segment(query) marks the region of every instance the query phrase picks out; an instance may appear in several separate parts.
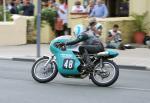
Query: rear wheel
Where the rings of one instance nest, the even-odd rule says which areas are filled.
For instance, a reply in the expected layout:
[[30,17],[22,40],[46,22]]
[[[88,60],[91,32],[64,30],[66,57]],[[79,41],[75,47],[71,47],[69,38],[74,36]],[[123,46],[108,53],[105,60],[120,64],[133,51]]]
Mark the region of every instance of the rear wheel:
[[56,61],[50,61],[48,64],[49,58],[50,57],[43,57],[39,59],[34,63],[34,64],[31,71],[32,75],[32,76],[34,79],[35,80],[38,82],[43,83],[49,82],[53,80],[56,76],[58,72],[56,63],[54,62]]
[[104,62],[103,60],[103,65],[102,69],[100,65],[102,64],[100,62],[96,63],[96,65],[94,70],[90,75],[90,79],[91,77],[92,82],[98,86],[105,87],[109,86],[116,82],[117,78],[118,80],[119,72],[119,68],[114,62],[109,60],[105,60]]

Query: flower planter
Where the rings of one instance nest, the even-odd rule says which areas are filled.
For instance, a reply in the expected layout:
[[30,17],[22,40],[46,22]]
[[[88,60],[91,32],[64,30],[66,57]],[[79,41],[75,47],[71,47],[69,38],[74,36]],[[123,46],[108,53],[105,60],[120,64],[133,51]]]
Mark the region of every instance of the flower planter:
[[145,33],[143,32],[135,32],[134,35],[134,42],[138,44],[143,44],[144,43]]

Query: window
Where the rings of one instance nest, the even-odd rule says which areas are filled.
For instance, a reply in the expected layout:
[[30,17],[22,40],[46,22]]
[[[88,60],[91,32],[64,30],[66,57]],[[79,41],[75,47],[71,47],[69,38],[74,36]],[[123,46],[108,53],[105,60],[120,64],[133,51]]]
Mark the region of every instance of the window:
[[125,17],[129,15],[129,0],[105,0],[107,6],[109,11],[109,16],[112,17]]

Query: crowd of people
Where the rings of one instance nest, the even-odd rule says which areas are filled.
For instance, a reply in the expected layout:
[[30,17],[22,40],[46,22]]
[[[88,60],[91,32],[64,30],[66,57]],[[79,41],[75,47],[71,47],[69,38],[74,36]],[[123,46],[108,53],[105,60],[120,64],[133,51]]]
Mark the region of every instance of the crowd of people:
[[20,14],[26,16],[33,16],[34,14],[34,5],[29,1],[31,0],[21,0],[23,1],[19,0],[12,0],[10,3],[10,5],[9,3],[7,7],[11,14]]
[[[84,7],[86,6],[81,5],[81,4],[80,0],[76,0],[73,7],[72,6],[72,11],[70,12],[75,13],[88,13],[89,17],[104,18],[108,17],[108,9],[103,0],[96,0],[96,3],[95,0],[89,0],[88,5],[89,6]],[[112,29],[108,30],[108,34],[105,35],[107,35],[106,42],[106,47],[109,48],[121,49],[125,49],[122,43],[121,32],[120,30],[119,32],[119,25],[115,24],[114,25]],[[100,36],[102,32],[102,24],[100,27],[100,34],[99,32]],[[95,31],[95,36],[97,33]],[[94,32],[95,30],[96,30],[95,28]]]
[[[68,23],[68,9],[67,0],[59,0],[59,2],[56,2],[56,0],[49,0],[47,3],[47,7],[55,10],[56,11],[55,26],[55,31],[56,37],[62,36],[70,33],[67,31],[69,30],[67,25]],[[74,13],[88,13],[89,15],[89,17],[106,18],[108,15],[108,11],[107,7],[103,1],[104,0],[96,0],[96,3],[95,0],[90,0],[88,1],[88,5],[86,7],[82,5],[80,0],[76,0],[73,6],[72,7],[71,12]],[[31,0],[22,0],[24,1],[18,0],[12,0],[8,8],[12,14],[21,14],[27,16],[33,16],[34,14],[34,5],[29,1]],[[106,43],[108,48],[119,48],[122,43],[121,34],[122,33],[118,30],[119,28],[120,27],[116,24],[115,24],[112,29],[108,31],[108,33]],[[92,28],[95,32],[96,35],[101,35],[102,31],[102,24],[98,30],[97,28],[97,32],[95,31],[96,29]]]
[[[55,21],[55,29],[56,37],[63,35],[64,35],[69,32],[67,31],[69,30],[67,26],[68,22],[68,9],[67,0],[59,0],[59,2],[55,0],[48,0],[47,4],[48,7],[57,11],[57,13]],[[89,0],[88,5],[87,7],[86,7],[82,5],[80,0],[76,0],[74,4],[74,6],[72,6],[71,12],[76,13],[85,13],[83,12],[89,13],[89,16],[92,17],[100,17],[104,18],[108,16],[108,11],[106,6],[103,2],[102,0],[97,0],[95,3],[95,0]],[[34,5],[29,1],[31,0],[12,0],[10,4],[8,6],[8,10],[13,14],[20,14],[26,16],[33,16],[34,14]]]
[[[107,7],[103,1],[104,0],[96,0],[96,3],[95,0],[89,0],[88,5],[87,7],[86,7],[82,5],[80,0],[76,0],[73,6],[72,7],[71,12],[74,13],[88,13],[89,15],[89,17],[104,18],[106,18],[108,15],[108,11]],[[65,0],[59,0],[59,2],[57,2],[54,0],[49,0],[48,5],[48,7],[56,10],[57,12],[57,14],[55,22],[55,31],[56,37],[57,37],[65,35],[65,31],[67,31],[68,18],[67,20],[68,10],[67,1]],[[106,44],[108,48],[114,48],[119,49],[121,47],[122,43],[121,35],[121,31],[119,31],[119,25],[115,24],[112,29],[108,31],[108,34],[106,39],[107,43]],[[102,33],[102,26],[99,22],[100,26],[99,25],[97,29],[95,26],[89,27],[87,28],[90,28],[96,33],[94,34],[100,36]],[[91,25],[95,25],[96,24],[91,24]],[[93,21],[91,22],[93,23]],[[122,47],[121,49],[123,49]],[[96,28],[93,28],[94,27]]]
[[[57,16],[55,22],[55,29],[56,37],[64,35],[67,33],[69,29],[67,28],[68,20],[67,16],[68,14],[68,9],[67,0],[59,0],[59,2],[57,2],[54,0],[49,0],[48,3],[48,7],[53,9],[57,11]],[[89,0],[88,5],[87,7],[86,7],[82,5],[80,0],[76,0],[74,3],[73,7],[72,5],[71,13],[88,13],[89,15],[89,17],[93,17],[106,18],[108,15],[108,10],[106,6],[102,0],[97,0],[95,3],[95,0]]]
[[103,0],[97,0],[95,3],[95,0],[89,0],[88,4],[89,5],[85,6],[82,5],[80,0],[76,0],[73,7],[72,8],[71,12],[74,13],[88,13],[90,18],[91,17],[106,18],[108,15],[108,9]]

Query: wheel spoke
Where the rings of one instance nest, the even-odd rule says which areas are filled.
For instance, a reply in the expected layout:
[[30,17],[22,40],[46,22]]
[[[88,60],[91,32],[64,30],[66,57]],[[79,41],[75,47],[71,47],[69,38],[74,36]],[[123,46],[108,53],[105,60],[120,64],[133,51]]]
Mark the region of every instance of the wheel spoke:
[[[54,64],[50,63],[45,66],[45,63],[47,63],[48,59],[43,59],[43,60],[41,60],[40,62],[36,64],[36,66],[35,66],[35,71],[34,72],[35,73],[36,77],[40,79],[46,79],[49,78],[53,73],[54,72],[54,68],[55,68]],[[45,66],[45,67],[44,67]]]
[[104,64],[103,68],[101,68],[97,66],[96,66],[95,70],[93,74],[94,79],[98,82],[101,83],[105,83],[109,82],[114,78],[115,74],[115,68],[112,64],[108,62],[104,62]]

